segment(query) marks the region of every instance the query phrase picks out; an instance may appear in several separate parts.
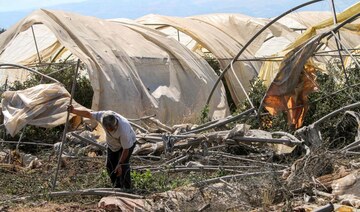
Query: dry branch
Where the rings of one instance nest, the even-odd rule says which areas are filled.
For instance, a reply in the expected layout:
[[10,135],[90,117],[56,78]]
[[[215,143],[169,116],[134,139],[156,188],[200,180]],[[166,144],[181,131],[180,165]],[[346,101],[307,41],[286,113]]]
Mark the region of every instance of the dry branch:
[[87,138],[85,138],[77,134],[72,132],[71,135],[75,137],[81,141],[85,142],[85,143],[93,145],[99,148],[101,149],[99,150],[106,150],[106,147],[98,143],[97,142]]
[[187,160],[189,157],[189,155],[185,155],[185,156],[179,158],[172,162],[166,164],[169,166],[173,166],[177,164]]
[[356,102],[358,103],[351,104],[344,107],[342,107],[328,114],[311,124],[312,125],[305,126],[297,130],[296,129],[295,135],[297,135],[302,138],[302,140],[306,141],[314,145],[314,146],[318,146],[321,144],[322,140],[321,134],[318,128],[319,128],[320,124],[333,117],[339,113],[347,110],[355,108],[360,107],[360,102]]
[[132,122],[135,121],[139,121],[151,118],[151,117],[155,117],[157,115],[155,114],[147,116],[146,116],[135,119],[132,119],[128,118],[128,120]]
[[64,196],[83,195],[87,195],[104,196],[108,196],[110,195],[124,197],[134,199],[142,199],[145,197],[138,195],[121,192],[121,189],[113,188],[95,188],[93,189],[88,189],[72,191],[65,191],[51,192],[43,194],[39,194],[28,196],[21,197],[13,199],[10,199],[3,202],[0,202],[0,205],[7,202],[11,202],[24,201],[34,198],[45,197],[55,197]]
[[276,139],[262,138],[248,137],[244,137],[239,136],[228,139],[224,142],[229,142],[233,143],[230,141],[243,142],[250,143],[254,142],[265,143],[270,143],[285,144],[290,145],[288,144],[293,144],[295,143],[291,140],[285,139]]
[[232,175],[229,175],[216,178],[209,179],[202,181],[191,184],[191,186],[203,186],[214,183],[218,182],[221,180],[228,180],[240,178],[252,176],[262,175],[267,174],[280,174],[284,172],[282,171],[267,171],[263,172],[258,172],[248,173]]
[[20,143],[17,141],[6,141],[0,140],[0,143],[5,143],[14,144],[18,144],[22,145],[20,144],[31,145],[35,145],[44,146],[48,146],[52,147],[55,145],[46,143],[30,142],[20,142]]
[[143,133],[148,133],[148,130],[147,130],[139,125],[132,122],[130,122],[131,126],[137,129],[138,129]]
[[256,163],[266,164],[270,166],[276,166],[284,168],[285,168],[289,167],[284,165],[279,164],[266,162],[254,160],[240,157],[232,156],[224,154],[218,153],[224,157],[232,159],[241,160],[249,162]]
[[170,133],[171,132],[174,130],[170,127],[164,124],[157,119],[156,119],[152,117],[148,118],[150,119],[146,119],[152,122],[153,123],[162,130]]
[[158,172],[162,172],[166,171],[171,172],[186,172],[195,171],[199,172],[210,171],[222,171],[238,173],[244,173],[244,171],[240,171],[231,169],[224,169],[216,168],[198,167],[189,167],[173,168],[169,167],[171,168],[162,168],[148,169],[150,170]]
[[140,166],[134,167],[131,169],[136,170],[148,170],[146,169],[157,171],[155,170],[172,169],[178,169],[193,168],[197,168],[207,170],[225,170],[244,169],[258,169],[262,167],[258,166],[223,166],[209,165],[206,165],[202,166],[195,166],[191,167],[183,166],[175,166],[167,168],[163,167],[153,166]]
[[235,116],[230,116],[226,118],[218,120],[218,121],[209,125],[203,125],[206,127],[200,128],[195,129],[197,130],[192,130],[182,134],[198,133],[207,130],[217,127],[219,127],[237,120],[244,116],[249,114],[255,110],[255,108],[251,108],[251,109],[245,111]]

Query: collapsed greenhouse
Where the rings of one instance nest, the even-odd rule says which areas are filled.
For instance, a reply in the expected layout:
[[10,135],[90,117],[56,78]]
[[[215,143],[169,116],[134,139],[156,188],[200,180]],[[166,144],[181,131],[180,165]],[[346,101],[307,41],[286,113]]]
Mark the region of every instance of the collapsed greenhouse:
[[[14,136],[28,125],[50,128],[66,123],[67,106],[72,96],[57,80],[38,71],[51,67],[60,71],[68,66],[75,66],[77,60],[81,63],[80,74],[89,79],[93,93],[91,110],[113,110],[130,119],[156,117],[155,128],[133,125],[141,131],[136,137],[141,140],[137,154],[156,157],[162,152],[166,154],[174,148],[184,149],[196,146],[206,153],[211,148],[227,147],[235,144],[253,151],[258,147],[241,146],[241,142],[249,143],[265,142],[274,154],[289,154],[301,143],[319,145],[314,139],[321,139],[321,134],[312,128],[303,127],[305,115],[308,111],[308,95],[321,89],[315,71],[333,76],[338,83],[347,83],[350,67],[360,67],[357,54],[360,46],[360,3],[356,3],[334,17],[331,12],[298,12],[271,19],[250,17],[242,14],[209,14],[183,18],[157,15],[148,15],[135,20],[123,19],[101,19],[68,12],[42,9],[32,13],[0,35],[0,82],[5,85],[18,81],[24,83],[32,74],[39,74],[53,82],[21,91],[5,91],[2,97],[2,112],[7,133]],[[259,116],[263,107],[272,115],[284,113],[287,118],[287,122],[294,134],[253,130],[243,125],[221,131],[199,134],[210,129],[218,129],[245,116]],[[252,80],[260,79],[267,91],[257,109],[249,95],[252,90]],[[189,156],[179,152],[177,156],[171,156],[165,164],[174,166],[189,161]],[[208,123],[195,124],[190,130],[189,123],[198,123],[200,114],[206,113]],[[330,73],[326,66],[330,63],[340,67],[338,73]],[[244,103],[251,105],[241,112]],[[234,110],[241,111],[238,115],[231,115]],[[209,64],[214,61],[218,64],[217,68]],[[84,108],[80,104],[74,103],[75,107]],[[345,108],[358,107],[356,103]]]

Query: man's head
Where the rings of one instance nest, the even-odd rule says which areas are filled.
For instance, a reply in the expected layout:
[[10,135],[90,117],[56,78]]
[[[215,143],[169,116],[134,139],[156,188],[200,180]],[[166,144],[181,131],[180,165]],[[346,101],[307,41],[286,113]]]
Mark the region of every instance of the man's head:
[[106,130],[110,131],[114,131],[117,127],[117,120],[115,116],[113,114],[109,113],[105,113],[102,120],[103,125],[106,129]]

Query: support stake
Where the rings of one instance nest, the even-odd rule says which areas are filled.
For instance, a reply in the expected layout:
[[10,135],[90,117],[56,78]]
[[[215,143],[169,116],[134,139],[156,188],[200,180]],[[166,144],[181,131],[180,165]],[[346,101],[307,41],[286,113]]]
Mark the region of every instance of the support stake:
[[[56,170],[55,175],[52,186],[52,191],[54,191],[56,187],[56,183],[59,169],[63,150],[63,146],[66,139],[66,135],[69,123],[70,112],[67,112],[67,115],[64,129],[61,143],[60,148],[57,165],[57,169]],[[73,81],[72,85],[70,101],[70,106],[72,103],[73,97],[75,90],[76,83],[76,79],[80,65],[80,59],[78,59],[75,72]]]
[[[341,63],[343,71],[345,78],[346,83],[349,87],[350,86],[348,77],[346,71],[344,63],[341,52],[342,48],[342,46],[337,39],[335,39],[336,43],[337,49]],[[334,25],[338,24],[337,23],[337,18],[334,4],[334,0],[330,0],[331,5],[333,14]],[[338,37],[340,41],[340,33],[341,32],[337,31]]]
[[37,43],[34,31],[33,26],[31,26],[33,36],[34,40],[37,53],[39,62],[40,65],[41,61],[41,60],[39,52]]

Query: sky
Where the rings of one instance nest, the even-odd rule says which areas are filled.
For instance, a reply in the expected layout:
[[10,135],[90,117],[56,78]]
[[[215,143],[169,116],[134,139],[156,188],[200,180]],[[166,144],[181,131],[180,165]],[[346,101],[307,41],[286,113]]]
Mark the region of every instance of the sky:
[[[33,11],[41,8],[45,9],[62,10],[89,16],[93,16],[101,18],[124,18],[135,19],[148,14],[155,14],[184,17],[195,15],[215,13],[239,13],[255,17],[259,17],[268,18],[276,16],[296,6],[309,1],[310,0],[0,0],[0,28],[8,28],[28,15]],[[308,6],[300,11],[331,11],[330,0],[325,0]],[[334,0],[336,11],[340,12],[359,1],[360,0]]]

